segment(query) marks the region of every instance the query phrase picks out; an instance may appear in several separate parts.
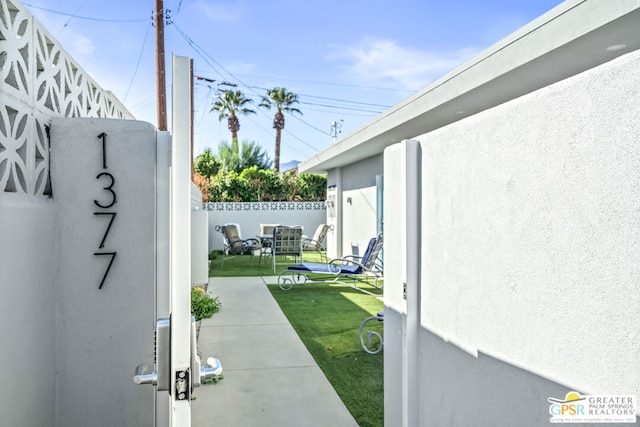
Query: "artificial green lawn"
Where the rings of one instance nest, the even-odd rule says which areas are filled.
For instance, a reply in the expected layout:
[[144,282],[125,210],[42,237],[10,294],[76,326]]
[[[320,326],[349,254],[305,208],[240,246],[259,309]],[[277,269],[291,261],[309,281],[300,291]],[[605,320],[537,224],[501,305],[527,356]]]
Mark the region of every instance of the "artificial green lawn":
[[[268,285],[269,289],[303,342],[360,427],[383,427],[383,352],[376,355],[369,355],[361,348],[358,333],[360,325],[364,319],[382,310],[383,305],[380,299],[353,289],[345,285],[312,284],[297,286],[288,291],[283,291],[276,285]],[[270,258],[259,264],[259,257],[254,257],[252,267],[248,255],[237,256],[233,259],[226,259],[222,268],[220,253],[212,253],[210,256],[209,277],[222,277],[274,276],[285,270],[288,265],[278,265],[274,274]],[[304,262],[321,262],[319,254],[312,252],[304,252]],[[378,333],[382,334],[383,323],[372,322]],[[368,287],[372,292],[379,292],[372,287]]]
[[[271,257],[263,257],[261,264],[260,257],[254,255],[252,264],[250,255],[238,255],[234,257],[225,258],[224,265],[222,267],[222,256],[220,251],[215,251],[208,256],[210,260],[209,267],[209,277],[237,277],[260,276],[271,276],[276,275],[287,268],[288,265],[292,265],[298,262],[291,257],[287,258],[279,256],[277,259],[276,272],[274,274]],[[320,262],[320,254],[316,252],[304,252],[304,262]],[[279,264],[285,262],[288,258],[290,264]]]
[[[360,427],[383,427],[383,352],[376,355],[367,354],[361,347],[358,336],[359,327],[364,319],[382,310],[382,302],[377,298],[341,285],[311,285],[297,286],[289,291],[281,291],[277,285],[269,285],[269,289],[303,342]],[[378,323],[377,328],[382,334],[382,323]]]

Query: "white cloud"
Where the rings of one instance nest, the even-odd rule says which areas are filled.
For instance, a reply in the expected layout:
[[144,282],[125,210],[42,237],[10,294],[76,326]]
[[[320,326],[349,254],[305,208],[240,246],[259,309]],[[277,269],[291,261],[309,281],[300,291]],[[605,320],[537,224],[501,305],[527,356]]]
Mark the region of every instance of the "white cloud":
[[95,46],[91,40],[83,36],[79,36],[74,39],[72,50],[82,55],[89,55],[95,50]]
[[240,8],[238,5],[229,4],[229,2],[214,3],[209,1],[201,1],[196,5],[201,11],[204,16],[205,16],[213,22],[224,23],[234,23],[239,22],[241,13]]
[[381,39],[365,39],[354,45],[338,47],[327,59],[341,61],[356,81],[373,85],[396,86],[400,89],[417,90],[425,86],[453,69],[474,55],[478,51],[471,49],[466,49],[449,52],[437,52],[417,49],[400,45],[393,40]]

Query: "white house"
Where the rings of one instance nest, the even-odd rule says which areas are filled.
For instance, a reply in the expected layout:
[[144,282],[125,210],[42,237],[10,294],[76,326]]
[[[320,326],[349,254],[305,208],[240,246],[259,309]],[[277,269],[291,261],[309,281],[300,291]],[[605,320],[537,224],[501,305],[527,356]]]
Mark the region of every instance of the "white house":
[[[640,396],[640,292],[640,178],[640,50],[640,3],[636,0],[568,0],[298,166],[301,172],[328,172],[329,202],[328,219],[336,228],[327,245],[334,256],[350,252],[353,245],[362,245],[385,225],[385,425],[534,426],[547,424],[552,416],[574,420],[582,414],[555,413],[569,392],[595,396]],[[581,411],[590,411],[585,398]]]

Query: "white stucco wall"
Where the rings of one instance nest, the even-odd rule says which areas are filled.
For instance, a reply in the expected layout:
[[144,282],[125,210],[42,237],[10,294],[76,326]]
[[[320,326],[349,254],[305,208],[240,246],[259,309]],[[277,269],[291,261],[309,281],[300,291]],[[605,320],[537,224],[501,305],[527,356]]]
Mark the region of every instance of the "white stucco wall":
[[[156,129],[150,123],[109,119],[61,119],[51,120],[51,178],[55,196],[56,210],[55,322],[56,426],[153,426],[154,388],[133,383],[133,371],[140,364],[153,367],[155,312],[156,252]],[[97,136],[103,133],[107,134],[104,152]],[[96,253],[116,253],[118,256],[96,256]],[[107,267],[112,258],[113,264],[106,274]]]
[[343,192],[343,254],[346,255],[352,254],[354,246],[358,248],[357,252],[362,255],[366,249],[368,243],[371,238],[376,236],[376,186],[351,190]]
[[0,292],[2,296],[0,300],[0,364],[3,374],[4,393],[0,393],[0,424],[10,426],[50,426],[54,417],[55,339],[54,312],[54,223],[53,204],[50,199],[0,192]]
[[[593,394],[640,394],[640,292],[640,144],[640,52],[634,52],[597,68],[418,138],[422,148],[421,322],[422,330],[421,354],[433,353],[420,359],[423,416],[465,426],[465,416],[474,417],[478,425],[488,425],[496,414],[499,383],[518,399],[524,426],[548,419],[545,393],[557,386]],[[477,400],[461,412],[459,399],[464,388]],[[541,401],[535,403],[522,401],[525,392]],[[449,369],[456,379],[438,377]],[[455,346],[470,355],[453,354]],[[386,253],[386,262],[393,262],[393,254]]]
[[[49,166],[51,162],[48,128],[53,117],[107,117],[123,119],[133,118],[120,101],[98,85],[19,1],[3,2],[2,52],[3,56],[0,89],[0,110],[11,116],[11,120],[0,120],[0,294],[0,362],[5,387],[0,396],[0,425],[46,427],[56,425],[56,404],[66,399],[73,400],[69,394],[56,395],[56,363],[60,363],[60,355],[55,352],[61,336],[56,336],[56,270],[60,253],[56,253],[55,222],[55,203],[56,191],[52,190]],[[74,390],[86,390],[95,379],[92,370],[105,370],[94,360],[87,360],[92,365],[83,374],[91,378],[79,384],[68,378]],[[114,396],[103,396],[99,403],[108,402],[116,402]],[[149,417],[144,407],[142,417]]]
[[230,223],[239,224],[242,239],[255,238],[260,232],[260,224],[280,224],[290,226],[299,225],[303,227],[303,233],[311,237],[319,224],[326,223],[326,210],[323,203],[309,202],[257,202],[253,203],[229,203],[216,210],[207,210],[208,216],[208,244],[209,250],[223,250],[223,239],[221,234],[215,230],[215,226]]
[[191,284],[203,285],[208,284],[208,213],[204,210],[192,208],[191,215]]
[[[341,201],[341,216],[332,219],[328,218],[328,222],[336,221],[340,223],[336,225],[336,233],[328,236],[329,256],[340,256],[339,251],[344,255],[352,254],[353,247],[357,247],[362,256],[370,239],[376,236],[377,227],[376,220],[377,195],[376,188],[376,176],[383,173],[383,154],[341,168],[339,174],[336,169],[328,172],[327,185],[336,185],[340,192],[337,196]],[[336,241],[338,232],[341,236],[341,248],[336,248]]]

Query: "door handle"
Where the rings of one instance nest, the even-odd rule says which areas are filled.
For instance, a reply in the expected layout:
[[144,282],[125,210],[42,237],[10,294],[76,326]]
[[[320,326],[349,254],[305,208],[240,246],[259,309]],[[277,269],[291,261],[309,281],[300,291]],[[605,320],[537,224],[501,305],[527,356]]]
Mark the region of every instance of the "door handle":
[[221,363],[218,359],[210,356],[207,360],[207,364],[210,367],[201,367],[200,374],[201,380],[215,378],[221,376],[223,371]]
[[220,377],[223,371],[221,363],[217,358],[211,357],[207,358],[207,367],[201,365],[201,360],[197,353],[197,342],[196,323],[194,318],[192,316],[191,333],[191,354],[192,358],[191,363],[191,371],[193,372],[192,389],[201,385],[202,380]]
[[170,318],[157,319],[155,331],[154,330],[155,338],[154,359],[156,371],[147,372],[148,367],[145,364],[137,365],[133,379],[135,384],[149,384],[157,386],[158,391],[169,390],[170,377],[171,373],[170,368]]
[[[157,371],[147,371],[148,367],[143,364],[137,365],[133,378],[134,383],[139,384],[149,384],[157,386],[158,391],[166,391],[170,390],[170,378],[171,374],[170,357],[170,331],[171,326],[169,318],[157,319],[155,334],[155,363]],[[191,377],[191,392],[196,387],[200,386],[202,380],[220,377],[223,370],[220,361],[216,358],[210,356],[207,360],[207,366],[201,366],[200,359],[197,354],[196,337],[196,328],[195,321],[192,317],[191,334]]]
[[134,383],[139,384],[148,384],[157,385],[157,371],[145,372],[148,368],[145,364],[141,364],[136,367],[135,374],[133,378]]

